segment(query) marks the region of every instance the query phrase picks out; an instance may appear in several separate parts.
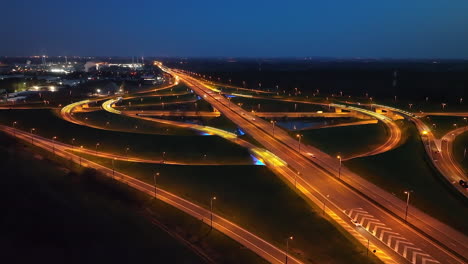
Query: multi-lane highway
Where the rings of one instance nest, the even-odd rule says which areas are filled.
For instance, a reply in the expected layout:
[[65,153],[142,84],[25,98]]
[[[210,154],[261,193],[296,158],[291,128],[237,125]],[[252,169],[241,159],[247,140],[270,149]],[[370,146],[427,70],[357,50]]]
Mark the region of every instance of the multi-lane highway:
[[[424,143],[426,152],[433,164],[453,188],[463,195],[468,198],[468,191],[459,184],[459,180],[467,180],[467,176],[457,163],[454,160],[452,152],[452,144],[455,137],[462,133],[466,132],[466,127],[459,128],[449,132],[440,139],[437,139],[429,126],[424,123],[419,117],[425,116],[420,114],[416,115],[403,110],[392,107],[381,105],[378,106],[398,113],[412,121],[418,130]],[[458,113],[432,113],[430,115],[452,116]],[[459,113],[463,117],[467,113]]]
[[[353,218],[361,222],[364,236],[377,238],[380,242],[380,248],[393,256],[397,255],[409,263],[465,263],[467,259],[467,250],[468,240],[466,236],[411,206],[408,216],[408,224],[403,220],[405,213],[406,203],[363,179],[342,166],[338,159],[329,156],[309,146],[300,145],[298,138],[294,138],[280,128],[276,128],[274,132],[271,124],[233,104],[230,104],[226,98],[208,87],[201,81],[179,72],[174,72],[182,80],[200,96],[259,142],[268,150],[286,162],[291,170],[279,170],[280,175],[299,184],[301,190],[308,196],[313,195],[320,200],[326,202],[335,213],[345,219]],[[169,72],[172,70],[164,69]]]
[[[35,137],[34,145],[50,152],[54,152],[56,155],[72,161],[83,166],[93,168],[107,176],[124,183],[132,187],[171,205],[202,221],[210,226],[210,218],[212,214],[212,226],[216,229],[230,237],[272,263],[284,263],[286,256],[286,252],[278,248],[247,230],[220,216],[215,213],[211,214],[210,210],[166,191],[132,177],[111,169],[69,152],[68,150],[75,147],[64,144],[58,144],[54,141],[13,128],[4,126],[0,126],[1,130],[9,134],[25,141],[30,142],[31,135]],[[303,263],[290,255],[288,257],[288,263]]]
[[[440,163],[447,164],[448,169],[451,171],[449,175],[452,175],[452,180],[457,183],[461,180],[468,181],[468,178],[462,167],[460,165],[455,159],[453,155],[453,144],[456,137],[464,133],[468,132],[468,127],[461,127],[448,132],[442,137],[441,141],[441,145],[440,156],[441,156]],[[466,197],[468,197],[468,193],[466,189],[462,188],[460,189],[464,192]]]

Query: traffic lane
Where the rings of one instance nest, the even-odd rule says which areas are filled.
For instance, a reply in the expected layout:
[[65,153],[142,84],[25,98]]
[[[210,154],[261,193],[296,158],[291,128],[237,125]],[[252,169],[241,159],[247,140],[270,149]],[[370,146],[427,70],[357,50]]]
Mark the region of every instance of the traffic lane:
[[[216,214],[213,214],[213,227],[219,229],[221,232],[228,233],[232,238],[250,248],[255,252],[273,263],[282,263],[286,253],[276,248],[271,244],[234,224],[228,220],[223,218]],[[102,172],[106,175],[115,179],[137,186],[142,190],[149,194],[154,194],[154,186],[138,180],[114,170],[67,152],[65,147],[59,145],[55,150],[55,154],[67,158],[71,158],[72,161],[95,168]],[[157,187],[156,196],[161,199],[192,215],[194,215],[206,220],[210,218],[210,211],[161,189]],[[52,152],[54,148],[53,143],[47,139],[37,138],[35,145]],[[290,263],[302,263],[293,257],[289,256]],[[27,135],[17,134],[25,140],[29,140]]]

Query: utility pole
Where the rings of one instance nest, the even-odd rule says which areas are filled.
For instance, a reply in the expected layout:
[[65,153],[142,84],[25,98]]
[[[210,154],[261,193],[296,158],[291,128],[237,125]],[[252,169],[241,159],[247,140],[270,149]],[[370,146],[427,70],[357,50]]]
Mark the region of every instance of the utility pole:
[[287,238],[286,241],[286,245],[285,264],[289,263],[288,262],[289,248],[289,240],[293,240],[293,236],[291,236]]
[[14,121],[12,125],[13,125],[14,138],[15,136],[16,138],[16,130],[15,126],[17,123],[17,121]]
[[210,201],[210,227],[212,231],[213,228],[213,201],[217,199],[216,198],[215,196],[211,198]]
[[407,195],[406,207],[405,214],[405,222],[407,222],[408,209],[409,207],[410,193],[413,191],[407,191],[403,192]]
[[156,178],[159,177],[160,173],[159,172],[153,175],[154,181],[154,197],[157,198],[157,191],[156,182]]
[[31,144],[34,145],[34,134],[35,128],[32,128],[31,131]]
[[342,158],[339,154],[337,157],[339,160],[339,176],[338,174],[340,180],[341,177],[341,172],[342,162]]

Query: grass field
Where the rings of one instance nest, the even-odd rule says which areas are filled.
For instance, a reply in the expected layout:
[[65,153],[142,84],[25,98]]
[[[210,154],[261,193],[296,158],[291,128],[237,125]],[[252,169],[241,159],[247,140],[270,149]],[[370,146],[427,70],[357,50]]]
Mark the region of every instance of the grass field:
[[346,166],[360,175],[403,200],[407,197],[404,193],[405,190],[413,190],[414,192],[411,197],[411,204],[432,216],[444,222],[466,234],[468,233],[468,211],[466,201],[460,199],[454,195],[454,191],[446,185],[445,181],[430,164],[418,135],[416,128],[411,124],[405,122],[403,133],[408,135],[407,141],[403,145],[396,149],[379,155],[355,159],[345,162]]
[[123,115],[119,115],[102,110],[98,111],[74,113],[74,118],[92,125],[102,127],[108,129],[135,133],[152,134],[166,135],[189,136],[201,135],[198,131],[186,128],[182,128],[141,119],[131,117]]
[[467,152],[465,157],[465,150],[466,148],[468,152],[468,132],[464,132],[464,133],[458,136],[453,143],[453,154],[455,159],[462,167],[465,171],[466,172],[468,172],[468,154]]
[[[381,99],[372,101],[366,98],[353,97],[348,101],[359,102],[369,104],[373,103],[380,104],[393,107],[415,113],[422,111],[423,112],[464,112],[468,111],[468,104],[465,100],[462,103],[453,101],[433,101],[430,97],[428,101],[422,100],[410,100],[406,99],[404,100],[397,98],[397,100],[391,99]],[[445,103],[445,107],[442,106],[442,103]],[[344,101],[346,99],[340,98]]]
[[[194,251],[185,246],[181,240],[192,245],[218,263],[267,263],[255,254],[243,248],[233,240],[216,231],[210,231],[208,226],[178,210],[161,202],[149,198],[109,179],[97,177],[88,171],[74,172],[51,161],[39,154],[30,154],[28,147],[24,148],[2,133],[0,137],[0,164],[2,168],[2,191],[0,195],[0,208],[3,212],[0,216],[1,229],[0,244],[2,248],[0,256],[5,263],[195,263],[206,263]],[[157,220],[157,226],[151,221]]]
[[[380,263],[374,256],[366,258],[366,249],[338,227],[323,218],[321,208],[310,207],[305,200],[296,194],[277,177],[265,167],[261,166],[198,166],[182,167],[167,165],[145,164],[139,164],[117,161],[115,165],[115,169],[133,176],[149,183],[153,183],[153,174],[159,171],[158,186],[209,208],[210,199],[213,195],[217,197],[214,207],[214,211],[257,234],[281,248],[285,247],[284,242],[287,237],[294,235],[294,240],[290,245],[291,253],[309,263]],[[111,161],[104,159],[93,159],[107,166],[111,166]]]
[[[138,134],[103,130],[91,128],[70,123],[59,118],[52,112],[48,110],[37,110],[33,111],[23,110],[2,110],[0,113],[0,122],[6,125],[12,126],[13,121],[18,121],[17,128],[22,129],[29,132],[31,128],[35,128],[38,135],[50,138],[57,136],[57,140],[67,143],[91,149],[95,149],[97,143],[99,143],[98,150],[124,155],[126,154],[126,148],[130,148],[129,155],[147,158],[161,159],[164,151],[167,160],[182,161],[186,162],[197,161],[204,159],[211,162],[220,163],[226,162],[229,163],[239,162],[242,164],[248,164],[252,162],[250,155],[247,150],[237,145],[217,136],[187,136]],[[75,137],[75,141],[71,140]]]
[[186,93],[184,94],[176,95],[154,96],[140,97],[129,99],[125,99],[120,103],[117,104],[117,106],[124,105],[129,105],[130,102],[132,106],[138,105],[142,105],[154,103],[154,104],[167,103],[187,100],[196,99],[196,95],[192,93]]
[[333,156],[340,154],[345,158],[350,156],[368,151],[385,142],[387,137],[387,131],[383,124],[379,122],[380,123],[354,126],[335,127],[309,130],[294,132],[294,134],[301,133],[303,136],[304,143],[309,144],[318,148]]
[[241,107],[248,111],[263,112],[314,112],[323,110],[323,106],[308,104],[300,103],[296,103],[277,101],[265,99],[256,99],[240,97],[234,97],[231,99],[232,103],[241,104]]
[[422,119],[430,128],[431,128],[434,135],[438,138],[442,138],[445,134],[454,129],[464,126],[468,125],[467,120],[466,121],[463,117],[453,116],[427,116]]
[[210,112],[214,110],[210,104],[203,100],[198,100],[196,96],[192,98],[186,98],[182,100],[175,102],[170,102],[162,104],[163,103],[158,103],[150,104],[152,103],[137,105],[128,105],[128,104],[117,107],[118,110],[149,111],[151,110],[156,111],[206,111]]

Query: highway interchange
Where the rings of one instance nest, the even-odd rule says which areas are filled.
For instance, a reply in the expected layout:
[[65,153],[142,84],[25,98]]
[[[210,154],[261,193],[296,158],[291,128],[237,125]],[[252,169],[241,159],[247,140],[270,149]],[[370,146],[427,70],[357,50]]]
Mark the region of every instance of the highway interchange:
[[[108,129],[104,126],[92,125],[74,117],[73,112],[85,111],[91,103],[102,102],[102,109],[110,113],[194,130],[221,137],[246,148],[279,176],[289,182],[291,187],[300,192],[313,203],[320,207],[324,206],[326,213],[365,246],[370,243],[379,250],[375,253],[386,263],[466,263],[468,258],[468,239],[465,235],[410,205],[406,218],[406,201],[401,200],[349,170],[342,164],[342,160],[379,154],[398,147],[402,137],[402,131],[392,118],[387,115],[373,111],[372,107],[378,107],[397,114],[414,122],[437,169],[452,183],[455,188],[466,196],[466,191],[456,184],[458,179],[466,179],[466,175],[454,159],[451,151],[454,138],[465,131],[463,127],[449,132],[441,140],[437,141],[429,128],[413,114],[405,111],[381,105],[370,106],[370,110],[363,105],[353,106],[346,104],[313,103],[337,109],[335,115],[347,115],[348,111],[357,112],[383,123],[389,132],[386,141],[372,150],[349,157],[333,157],[314,147],[300,142],[300,135],[292,135],[283,129],[261,118],[262,117],[309,115],[313,117],[314,113],[252,113],[231,102],[224,94],[235,94],[218,90],[210,83],[180,70],[170,69],[161,65],[161,69],[172,76],[175,81],[170,85],[127,96],[122,100],[158,96],[152,93],[173,87],[181,82],[188,86],[193,92],[212,106],[217,111],[211,112],[185,111],[187,112],[126,110],[115,105],[123,99],[113,96],[80,101],[61,108],[61,117],[70,122],[99,129]],[[174,206],[199,219],[209,219],[210,211],[161,189],[155,190],[154,186],[108,168],[76,155],[79,152],[104,158],[134,162],[188,165],[175,162],[124,156],[84,149],[37,136],[9,127],[2,126],[1,130],[26,141],[34,137],[37,146],[80,164],[97,169],[107,175],[113,177]],[[224,218],[214,214],[212,226],[229,236],[272,263],[284,263],[285,252],[259,237]],[[261,144],[262,148],[240,138],[236,134],[217,128],[171,120],[157,117],[174,116],[224,116]],[[302,263],[297,259],[289,257],[289,263]],[[268,100],[277,100],[296,102],[293,100],[272,98]],[[241,90],[253,91],[232,86]],[[237,96],[243,95],[236,91]]]

